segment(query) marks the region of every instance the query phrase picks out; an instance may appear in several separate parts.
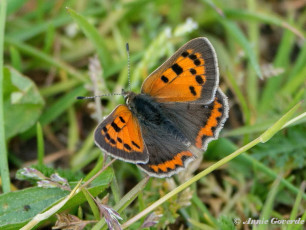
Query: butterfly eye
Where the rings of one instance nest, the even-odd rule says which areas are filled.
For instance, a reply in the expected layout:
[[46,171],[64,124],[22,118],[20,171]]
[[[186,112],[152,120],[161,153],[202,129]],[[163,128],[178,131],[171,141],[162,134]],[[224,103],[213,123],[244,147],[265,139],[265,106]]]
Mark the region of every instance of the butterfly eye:
[[126,104],[128,105],[130,101],[129,102],[129,97],[127,97],[126,100]]

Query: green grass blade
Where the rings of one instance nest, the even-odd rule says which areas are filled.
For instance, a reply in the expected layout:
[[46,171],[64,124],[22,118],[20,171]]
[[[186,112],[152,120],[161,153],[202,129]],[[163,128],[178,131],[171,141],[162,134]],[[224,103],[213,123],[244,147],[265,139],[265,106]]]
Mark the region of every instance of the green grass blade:
[[304,33],[297,27],[294,24],[290,23],[290,24],[286,21],[276,16],[275,16],[269,12],[269,14],[258,11],[249,11],[241,9],[224,9],[224,11],[223,11],[226,16],[227,17],[231,19],[238,19],[246,21],[247,20],[253,20],[259,22],[268,23],[266,24],[276,25],[289,30],[298,36],[302,39],[306,38],[305,37],[305,33]]
[[[302,195],[305,190],[306,186],[306,181],[304,181],[301,186],[299,192],[297,196],[293,207],[290,215],[290,220],[295,220],[297,219],[299,207],[302,201]],[[289,225],[287,230],[292,230],[294,229],[294,225]]]
[[304,66],[304,68],[298,73],[294,76],[293,75],[293,79],[286,84],[283,90],[283,92],[290,94],[292,94],[296,92],[299,88],[299,87],[303,87],[304,84],[306,79],[306,66]]
[[100,219],[100,215],[99,210],[95,202],[92,197],[92,196],[88,191],[87,189],[82,187],[81,190],[86,198],[86,199],[89,204],[93,214],[94,214],[95,219],[98,220]]
[[266,131],[260,136],[260,139],[262,143],[264,143],[266,142],[276,134],[286,123],[289,119],[295,112],[300,106],[301,104],[301,102],[296,105],[283,116],[275,123]]
[[[86,89],[82,86],[80,86],[68,93],[53,104],[46,110],[40,118],[39,121],[41,124],[43,126],[48,124],[54,120],[63,113],[73,104],[77,101],[76,98],[77,96],[82,95],[86,93]],[[28,138],[34,135],[35,135],[35,129],[31,129],[26,132],[22,135],[23,137]]]
[[71,66],[64,62],[48,55],[38,49],[19,41],[10,38],[6,38],[5,40],[5,44],[7,45],[11,45],[17,48],[23,52],[44,62],[50,64],[50,65],[64,70],[72,76],[77,78],[78,79],[83,82],[87,82],[85,76],[76,70]]
[[44,146],[43,131],[40,123],[38,122],[36,126],[37,134],[37,144],[38,160],[38,165],[42,166],[44,163],[43,164],[44,154]]
[[101,36],[98,32],[94,27],[94,26],[89,23],[86,18],[69,8],[67,8],[67,10],[86,36],[93,43],[96,48],[98,56],[100,60],[102,67],[106,67],[110,66],[113,61],[109,52],[106,44]]
[[244,119],[244,121],[248,124],[249,124],[251,117],[250,111],[248,107],[247,102],[238,85],[236,80],[235,79],[233,75],[230,71],[227,71],[226,74],[228,80],[231,86],[241,108]]
[[[262,220],[269,220],[271,213],[273,209],[273,204],[276,197],[278,191],[281,178],[280,175],[274,182],[271,187],[271,189],[268,195],[267,199],[265,203],[259,219]],[[267,229],[268,225],[263,224],[259,224],[257,230],[263,230]]]
[[[57,28],[65,25],[71,22],[73,20],[67,15],[61,15],[57,17],[47,21],[44,21],[40,23],[36,23],[35,26],[30,26],[33,24],[31,24],[25,28],[24,27],[15,31],[15,30],[7,34],[7,37],[18,40],[19,41],[25,41],[30,39],[48,30],[48,28],[51,24],[54,28]],[[90,16],[94,16],[103,13],[104,9],[96,8],[94,9],[90,9],[84,12],[84,15]]]
[[7,4],[6,0],[1,0],[0,5],[0,161],[1,175],[3,192],[6,193],[10,191],[10,180],[8,164],[7,153],[6,145],[5,130],[4,112],[3,97],[3,78],[4,80],[3,72],[4,54],[3,50],[4,46],[5,24],[6,18],[6,12]]
[[258,76],[262,79],[262,75],[260,67],[254,51],[249,42],[245,36],[242,32],[240,28],[233,22],[220,17],[220,21],[227,31],[229,35],[231,35],[234,39],[244,50],[250,62],[250,63]]
[[[268,110],[275,99],[275,96],[279,90],[282,81],[286,74],[281,74],[279,75],[278,75],[268,79],[262,93],[262,96],[260,100],[259,107],[259,113],[263,113]],[[294,42],[295,36],[294,38],[294,34],[290,31],[285,31],[280,45],[278,49],[277,54],[273,63],[275,67],[279,67],[287,69],[289,67],[290,63],[290,56]]]

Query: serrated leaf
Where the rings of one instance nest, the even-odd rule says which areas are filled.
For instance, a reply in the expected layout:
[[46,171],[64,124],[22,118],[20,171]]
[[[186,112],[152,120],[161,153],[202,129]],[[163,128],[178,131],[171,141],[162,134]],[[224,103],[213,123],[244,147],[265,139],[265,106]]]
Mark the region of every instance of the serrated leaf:
[[44,103],[44,101],[37,88],[33,81],[12,68],[4,68],[4,85],[3,89],[4,103],[4,111],[5,127],[6,139],[15,136],[15,135],[24,131],[33,126],[38,119],[41,113]]

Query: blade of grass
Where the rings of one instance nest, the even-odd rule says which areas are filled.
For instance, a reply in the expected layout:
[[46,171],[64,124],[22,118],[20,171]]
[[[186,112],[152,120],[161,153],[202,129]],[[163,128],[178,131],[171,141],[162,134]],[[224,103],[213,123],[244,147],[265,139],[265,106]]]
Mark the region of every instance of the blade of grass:
[[6,37],[5,40],[5,44],[7,45],[11,45],[17,48],[25,53],[42,61],[47,63],[48,64],[64,70],[72,76],[78,79],[82,82],[86,82],[87,81],[85,76],[76,70],[71,66],[62,61],[50,56],[39,50],[38,49],[19,41]]
[[217,229],[209,226],[209,225],[202,223],[199,222],[193,219],[188,219],[188,222],[195,228],[193,229],[204,230],[212,230]]
[[5,193],[6,193],[10,191],[10,179],[9,172],[7,155],[6,142],[5,133],[5,129],[4,124],[5,126],[4,116],[3,93],[1,92],[4,92],[3,87],[3,78],[4,78],[3,74],[4,52],[3,53],[4,43],[5,28],[6,14],[7,2],[6,0],[2,0],[0,3],[0,157],[1,179],[3,191]]
[[217,221],[211,214],[204,204],[200,199],[196,193],[194,193],[192,199],[192,204],[196,206],[197,206],[204,218],[210,225],[211,226],[217,226]]
[[89,204],[93,214],[94,214],[95,219],[98,220],[100,219],[100,215],[99,210],[93,199],[91,195],[88,191],[88,190],[83,187],[81,189],[86,198],[86,199]]
[[290,118],[300,106],[302,102],[300,102],[297,104],[283,116],[276,122],[267,130],[260,136],[260,141],[263,143],[267,142],[270,139],[280,130],[280,126],[282,128]]
[[49,107],[49,109],[44,112],[39,121],[40,121],[42,125],[45,125],[50,123],[65,111],[73,104],[77,102],[76,97],[80,95],[83,95],[86,91],[86,89],[82,86],[79,87],[68,93],[62,97],[56,102]]
[[286,21],[270,13],[272,12],[266,13],[264,13],[257,10],[258,11],[249,10],[251,11],[241,9],[237,10],[238,9],[224,9],[223,13],[224,12],[225,16],[231,19],[240,19],[245,21],[254,20],[256,21],[279,26],[289,30],[298,36],[302,39],[305,39],[305,36],[303,32],[293,24],[292,23],[290,24]]
[[94,27],[94,26],[89,23],[86,18],[79,14],[75,11],[69,8],[67,8],[67,10],[71,16],[75,21],[89,40],[93,43],[96,48],[96,51],[99,57],[100,61],[102,67],[106,67],[110,66],[113,61],[109,51],[108,52],[108,48],[103,39],[98,32]]
[[[258,78],[257,78],[255,73],[252,68],[251,63],[248,63],[246,81],[246,87],[249,105],[250,108],[255,112],[257,107],[258,93],[259,86],[258,83]],[[254,21],[248,21],[248,32],[249,40],[253,47],[252,47],[254,51],[255,57],[258,63],[258,54],[259,46],[258,48],[259,40],[259,29],[258,22]],[[254,0],[248,0],[247,2],[249,10],[252,11],[256,11],[257,6],[256,5],[256,1]],[[251,122],[255,120],[256,119],[252,119]],[[246,123],[249,124],[251,123]]]
[[[298,56],[293,64],[295,64],[294,65],[289,74],[288,79],[289,80],[293,80],[296,75],[305,67],[306,53],[306,43],[305,41],[302,47],[301,46],[301,51],[300,51]],[[285,87],[283,88],[288,88],[286,87]]]
[[[286,74],[281,74],[279,75],[278,75],[268,79],[262,93],[262,97],[261,97],[258,109],[260,113],[263,113],[268,110],[275,99],[275,96],[279,90],[281,83]],[[275,67],[287,68],[290,64],[290,56],[294,42],[295,37],[293,33],[289,30],[285,31],[278,49],[277,54],[273,63]]]
[[72,153],[75,151],[77,144],[79,140],[79,131],[77,121],[78,123],[74,107],[72,105],[68,110],[68,119],[69,123],[68,132],[68,150]]
[[306,78],[306,66],[304,66],[304,68],[291,79],[293,80],[288,81],[287,84],[285,84],[283,91],[284,92],[290,94],[291,94],[295,93],[298,89],[304,85]]
[[[40,34],[45,32],[51,24],[54,28],[57,28],[65,25],[71,22],[71,18],[67,15],[59,15],[61,16],[52,19],[48,21],[45,21],[40,23],[36,23],[35,26],[29,26],[25,28],[19,29],[17,31],[13,31],[8,34],[7,33],[7,37],[20,41],[25,41],[30,39]],[[93,9],[90,9],[84,12],[84,15],[89,16],[93,16],[98,15],[104,12],[105,10],[106,9],[97,8]]]
[[[252,134],[264,131],[265,130],[271,126],[276,120],[277,119],[272,119],[274,120],[270,120],[260,123],[261,124],[256,124],[249,126],[244,126],[235,130],[229,131],[224,131],[224,134],[223,132],[222,137],[228,137],[239,136],[247,134]],[[289,126],[292,126],[301,124],[306,122],[306,118],[305,114],[302,114],[301,118],[296,121],[296,122],[288,124],[285,125]]]
[[[301,184],[299,192],[297,196],[293,207],[290,215],[290,220],[295,220],[297,219],[299,207],[302,201],[302,195],[305,190],[306,186],[306,181],[305,181]],[[289,225],[287,230],[292,230],[294,229],[294,225]]]
[[[273,204],[276,197],[278,191],[281,178],[281,176],[278,176],[278,177],[274,182],[271,187],[271,189],[268,195],[264,205],[259,219],[262,220],[267,220],[270,218],[272,210],[273,210]],[[261,224],[257,226],[257,230],[263,230],[267,229],[268,225],[264,224]]]
[[62,81],[58,83],[55,83],[50,86],[39,89],[40,92],[42,96],[47,97],[55,95],[59,93],[61,93],[69,90],[78,86],[82,83],[80,80],[73,78]]
[[[64,112],[73,104],[77,102],[76,98],[77,96],[85,94],[87,90],[82,86],[78,86],[80,87],[76,88],[62,97],[49,107],[42,115],[39,120],[42,126],[46,125],[53,121],[54,120]],[[32,128],[26,132],[21,137],[28,138],[32,136],[35,135],[35,129]]]
[[13,69],[19,70],[23,69],[22,68],[20,52],[14,47],[12,46],[10,46],[10,51],[11,65],[15,68]]
[[123,224],[122,227],[124,229],[128,227],[135,222],[155,209],[166,201],[172,197],[185,189],[200,179],[228,162],[241,154],[245,152],[259,143],[264,140],[267,140],[274,135],[277,131],[281,130],[283,126],[290,118],[300,105],[299,103],[283,116],[269,129],[264,133],[264,137],[260,136],[239,149],[231,154],[225,157],[211,166],[207,168],[176,188],[162,197],[144,210],[133,217]]
[[235,42],[237,42],[243,49],[249,60],[251,65],[255,71],[258,77],[262,79],[262,75],[260,67],[254,51],[254,47],[252,47],[248,40],[244,35],[240,28],[233,22],[229,20],[223,16],[220,15],[213,6],[213,4],[211,4],[206,0],[202,0],[203,3],[208,5],[209,7],[214,8],[214,10],[217,20],[223,25],[227,32],[229,36],[231,36]]
[[244,96],[241,91],[238,85],[236,79],[235,81],[234,77],[230,71],[227,71],[226,74],[226,81],[227,79],[234,93],[241,108],[244,119],[247,125],[248,124],[250,123],[250,111],[248,107],[247,103]]
[[44,152],[44,144],[43,133],[41,125],[38,121],[36,125],[37,139],[37,144],[38,160],[38,165],[43,166]]
[[229,35],[233,37],[236,42],[242,47],[250,62],[254,70],[259,77],[262,78],[262,74],[257,60],[256,55],[251,45],[248,40],[242,32],[240,28],[233,22],[228,20],[221,17],[219,17],[219,20],[224,27],[227,31]]

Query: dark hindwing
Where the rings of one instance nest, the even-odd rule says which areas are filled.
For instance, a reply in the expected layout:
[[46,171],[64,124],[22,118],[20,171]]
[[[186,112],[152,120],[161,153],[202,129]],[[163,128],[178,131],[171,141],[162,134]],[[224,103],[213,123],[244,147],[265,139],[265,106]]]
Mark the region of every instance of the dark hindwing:
[[98,146],[108,154],[114,157],[128,162],[135,163],[145,163],[149,161],[148,152],[142,137],[140,128],[139,123],[137,119],[125,105],[118,105],[113,111],[101,124],[96,128],[94,136],[96,145]]
[[217,138],[219,133],[223,126],[228,116],[228,104],[227,97],[222,93],[221,89],[218,89],[215,98],[213,102],[207,105],[203,104],[185,103],[162,103],[164,112],[171,121],[176,125],[192,144],[201,149],[206,150],[207,144],[212,140]]
[[169,177],[185,168],[189,162],[191,162],[194,158],[193,153],[189,151],[187,146],[182,143],[182,142],[168,136],[170,134],[162,130],[148,124],[149,125],[141,125],[143,138],[146,144],[147,149],[149,153],[149,159],[148,163],[144,164],[137,164],[141,169],[151,176],[158,177]]

